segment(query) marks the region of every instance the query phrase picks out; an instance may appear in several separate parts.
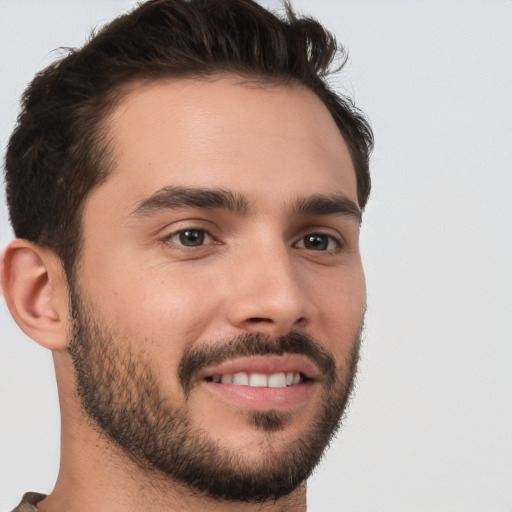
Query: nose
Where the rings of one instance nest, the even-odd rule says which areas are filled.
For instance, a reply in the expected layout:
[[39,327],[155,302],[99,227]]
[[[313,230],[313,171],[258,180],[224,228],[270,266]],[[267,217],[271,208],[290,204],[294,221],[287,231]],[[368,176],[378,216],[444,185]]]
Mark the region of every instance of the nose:
[[235,264],[239,269],[234,278],[230,287],[230,296],[227,301],[227,318],[229,323],[238,330],[249,332],[259,332],[274,336],[283,335],[294,329],[304,328],[311,322],[314,311],[313,304],[300,270],[294,261],[293,249],[288,248],[282,243],[277,246],[270,247],[266,244],[239,256],[240,261]]

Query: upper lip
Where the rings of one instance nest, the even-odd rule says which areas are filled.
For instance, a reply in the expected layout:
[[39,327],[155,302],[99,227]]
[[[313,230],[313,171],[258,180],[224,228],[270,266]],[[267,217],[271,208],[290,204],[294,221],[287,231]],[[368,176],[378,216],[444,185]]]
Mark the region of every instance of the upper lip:
[[318,367],[309,359],[299,355],[287,354],[282,355],[255,356],[239,358],[226,361],[218,365],[208,367],[199,374],[199,379],[206,379],[218,375],[233,375],[240,372],[272,374],[282,372],[299,372],[304,377],[310,380],[315,380],[319,378],[320,374]]

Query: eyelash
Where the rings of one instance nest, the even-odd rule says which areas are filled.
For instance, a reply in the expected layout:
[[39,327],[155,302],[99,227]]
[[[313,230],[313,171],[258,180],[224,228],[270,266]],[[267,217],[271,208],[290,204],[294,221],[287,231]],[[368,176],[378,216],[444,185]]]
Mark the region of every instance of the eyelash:
[[[190,227],[178,230],[162,238],[161,241],[166,244],[176,246],[183,250],[190,250],[203,247],[212,244],[219,244],[206,229]],[[331,235],[320,232],[312,231],[301,236],[292,246],[313,252],[333,254],[339,252],[344,245],[343,241]],[[198,238],[200,243],[197,245],[186,245],[182,237],[186,236],[186,232],[199,234]],[[316,250],[305,245],[308,243],[314,243],[313,238],[320,239],[327,239],[327,246],[322,250]],[[206,239],[210,239],[210,242],[204,243]],[[308,237],[310,242],[305,242]],[[173,239],[178,238],[178,240]]]

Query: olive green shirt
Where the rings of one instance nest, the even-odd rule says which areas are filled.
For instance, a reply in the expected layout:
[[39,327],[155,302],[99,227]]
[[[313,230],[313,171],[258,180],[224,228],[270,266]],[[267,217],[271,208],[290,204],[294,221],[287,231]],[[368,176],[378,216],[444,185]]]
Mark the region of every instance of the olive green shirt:
[[43,500],[46,496],[46,495],[34,492],[26,492],[23,497],[22,500],[18,506],[11,511],[14,512],[39,512],[36,506],[38,502]]

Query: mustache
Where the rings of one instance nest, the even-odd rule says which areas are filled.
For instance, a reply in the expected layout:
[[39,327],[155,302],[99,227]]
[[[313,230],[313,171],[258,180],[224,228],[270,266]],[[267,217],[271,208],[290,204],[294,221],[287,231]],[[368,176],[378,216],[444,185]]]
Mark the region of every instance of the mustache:
[[191,348],[184,353],[178,368],[178,378],[187,398],[193,385],[195,375],[207,366],[217,365],[231,359],[255,356],[268,356],[289,354],[306,356],[317,366],[326,382],[327,386],[332,386],[336,379],[336,365],[333,357],[310,336],[304,333],[294,331],[281,336],[273,337],[260,333],[245,333],[222,341]]

